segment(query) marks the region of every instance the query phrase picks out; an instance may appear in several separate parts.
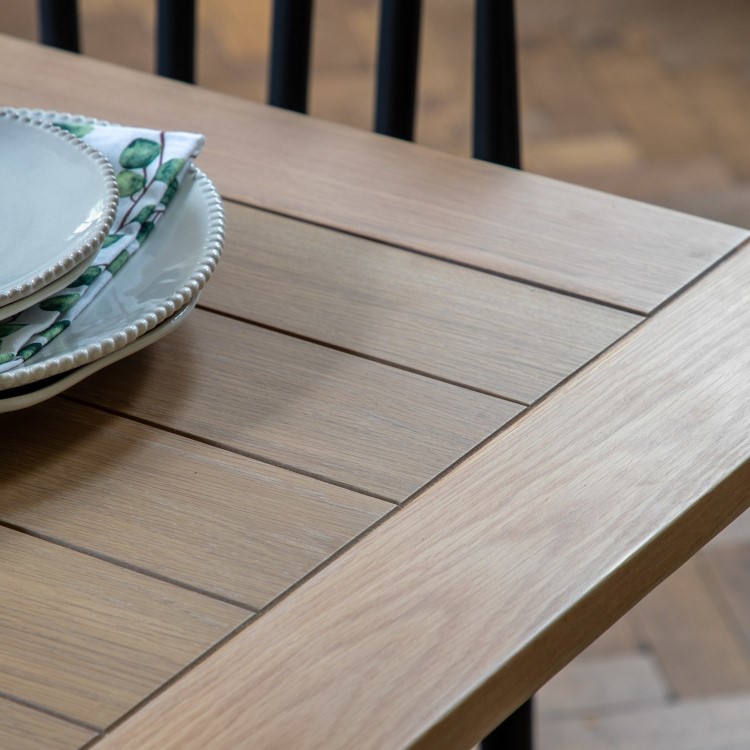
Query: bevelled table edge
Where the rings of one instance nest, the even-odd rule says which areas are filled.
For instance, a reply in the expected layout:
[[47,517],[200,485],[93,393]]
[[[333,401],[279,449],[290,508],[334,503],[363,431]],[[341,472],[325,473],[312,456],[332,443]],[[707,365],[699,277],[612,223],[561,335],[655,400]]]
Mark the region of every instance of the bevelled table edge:
[[[237,737],[251,737],[260,746],[315,746],[323,731],[335,748],[358,736],[362,747],[455,747],[478,740],[554,673],[746,507],[743,489],[750,475],[749,387],[741,383],[745,353],[738,338],[750,323],[750,313],[741,306],[743,289],[750,283],[750,250],[743,248],[409,504],[113,731],[98,747],[217,747],[232,747]],[[551,612],[529,600],[535,626],[528,633],[500,644],[497,605],[490,602],[484,615],[464,606],[465,588],[479,575],[484,596],[536,590],[537,582],[517,579],[508,590],[511,568],[492,569],[494,558],[467,563],[472,542],[494,534],[511,548],[502,554],[524,562],[531,534],[514,537],[514,529],[530,522],[516,495],[541,491],[534,473],[503,478],[506,503],[497,504],[497,466],[517,449],[521,457],[539,456],[540,450],[523,453],[535,441],[550,440],[548,419],[554,417],[566,442],[543,449],[551,465],[549,482],[564,475],[570,455],[580,455],[585,482],[576,474],[566,484],[556,481],[545,504],[551,521],[576,509],[575,522],[585,523],[592,510],[585,507],[598,484],[612,481],[639,511],[631,541],[623,542],[628,526],[607,550],[587,551],[594,542],[560,541],[570,577],[580,554],[598,559],[601,568],[590,577],[545,589],[558,592]],[[465,659],[452,652],[451,674],[472,658],[471,648],[490,649],[493,658],[455,678],[460,687],[446,688],[429,662],[423,666],[432,679],[409,669],[410,654],[387,652],[394,638],[419,647],[428,634],[435,649],[443,642],[431,632],[431,617],[440,631],[446,606],[450,609],[450,632],[468,630]],[[393,698],[380,720],[370,720],[349,684],[352,673],[367,674],[366,690],[376,708],[386,695]],[[578,411],[569,411],[582,389],[615,397],[598,401],[585,425],[560,424],[560,416],[573,420]],[[697,429],[684,451],[665,454],[676,466],[649,465],[649,482],[640,488],[642,463],[661,459],[670,446],[682,447],[691,424]],[[489,644],[475,641],[477,616],[488,629]],[[553,502],[574,491],[587,498],[569,506]],[[620,457],[628,450],[639,454],[638,472]],[[336,592],[333,605],[313,611],[310,603],[326,601],[326,593]],[[633,366],[621,388],[612,390],[611,382]],[[654,494],[668,496],[663,508],[648,504]],[[289,642],[303,643],[309,651],[290,653]],[[646,394],[645,404],[628,407],[637,393]],[[379,671],[369,668],[376,653],[384,658]],[[687,392],[664,382],[682,377]],[[612,439],[629,430],[624,448]],[[602,595],[616,595],[611,605],[603,606]],[[636,420],[621,412],[636,408]],[[668,467],[670,480],[657,481]],[[467,597],[475,605],[489,599]],[[612,524],[625,523],[613,513]],[[694,407],[691,398],[707,399]],[[602,429],[602,448],[595,429]],[[339,679],[331,681],[332,665]]]

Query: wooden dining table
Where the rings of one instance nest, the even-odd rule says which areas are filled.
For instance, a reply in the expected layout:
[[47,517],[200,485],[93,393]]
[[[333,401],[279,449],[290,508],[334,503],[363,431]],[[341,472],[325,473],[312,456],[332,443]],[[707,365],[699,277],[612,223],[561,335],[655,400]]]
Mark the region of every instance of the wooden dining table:
[[223,258],[189,320],[171,335],[36,407],[1,415],[0,546],[0,747],[57,749],[418,748],[470,748],[750,504],[750,232],[741,229],[300,115],[5,37],[0,40],[0,102],[4,105],[76,113],[121,123],[205,133],[206,147],[198,162],[225,198],[226,234]]

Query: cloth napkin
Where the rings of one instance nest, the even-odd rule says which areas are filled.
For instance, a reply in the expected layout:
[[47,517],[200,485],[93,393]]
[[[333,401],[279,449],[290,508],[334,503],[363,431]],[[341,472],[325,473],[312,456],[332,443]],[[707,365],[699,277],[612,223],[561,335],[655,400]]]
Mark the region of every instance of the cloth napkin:
[[102,153],[114,167],[120,196],[116,216],[111,230],[91,265],[72,284],[30,308],[0,322],[0,373],[18,367],[73,323],[75,319],[139,249],[158,223],[174,196],[193,158],[197,156],[205,142],[202,135],[182,132],[169,132],[111,125],[60,121],[53,124],[74,134]]

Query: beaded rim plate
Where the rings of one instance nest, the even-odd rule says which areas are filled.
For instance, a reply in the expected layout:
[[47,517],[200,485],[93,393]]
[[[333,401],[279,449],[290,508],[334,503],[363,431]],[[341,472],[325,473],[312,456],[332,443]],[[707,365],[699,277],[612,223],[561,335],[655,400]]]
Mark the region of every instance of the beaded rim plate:
[[80,367],[38,383],[0,392],[0,413],[6,413],[30,407],[47,400],[59,394],[107,366],[144,349],[175,330],[184,323],[187,317],[196,304],[199,297],[195,296],[188,305],[128,345],[119,350]]
[[0,391],[25,385],[77,368],[107,356],[125,347],[185,306],[196,297],[214,271],[221,253],[224,237],[224,212],[220,197],[207,177],[195,167],[191,167],[165,215],[149,239],[76,319],[74,323],[28,360],[24,365],[0,374]]
[[76,269],[83,272],[104,241],[114,220],[118,201],[118,192],[113,170],[106,158],[73,135],[26,111],[3,109],[0,113],[0,159],[3,165],[3,179],[0,188],[0,218],[3,228],[0,243],[0,317],[8,317],[26,306],[23,301]]

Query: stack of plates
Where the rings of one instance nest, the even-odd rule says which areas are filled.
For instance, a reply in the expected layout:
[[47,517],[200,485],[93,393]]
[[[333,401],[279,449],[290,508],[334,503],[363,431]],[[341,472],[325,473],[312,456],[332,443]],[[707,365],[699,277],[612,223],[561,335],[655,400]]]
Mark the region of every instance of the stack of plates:
[[[0,412],[11,411],[38,403],[64,390],[97,370],[147,346],[180,326],[195,305],[200,291],[216,267],[223,243],[224,217],[221,201],[208,177],[192,166],[169,208],[143,247],[138,251],[65,331],[16,369],[0,373]],[[50,125],[49,120],[77,124],[97,121],[56,113],[20,110],[0,113],[0,159],[4,170],[0,201],[3,231],[0,237],[0,322],[69,285],[92,263],[113,222],[117,203],[117,189],[112,170],[105,158],[73,136]]]

